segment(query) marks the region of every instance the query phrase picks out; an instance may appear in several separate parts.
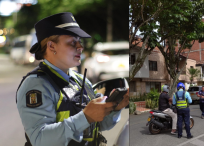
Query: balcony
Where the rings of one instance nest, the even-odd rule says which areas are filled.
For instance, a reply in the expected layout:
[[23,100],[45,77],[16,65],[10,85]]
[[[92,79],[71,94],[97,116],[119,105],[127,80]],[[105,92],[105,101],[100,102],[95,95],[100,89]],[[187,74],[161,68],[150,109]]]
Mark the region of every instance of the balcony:
[[196,77],[197,81],[204,81],[204,77],[197,77],[197,79]]

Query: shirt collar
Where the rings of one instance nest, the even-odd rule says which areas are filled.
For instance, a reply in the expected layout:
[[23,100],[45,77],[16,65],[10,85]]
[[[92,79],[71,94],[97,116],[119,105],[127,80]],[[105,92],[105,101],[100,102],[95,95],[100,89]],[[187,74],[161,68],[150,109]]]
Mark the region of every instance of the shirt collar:
[[79,82],[80,82],[74,73],[74,71],[71,71],[73,70],[69,68],[69,76],[74,78],[75,79]]
[[[70,76],[63,72],[62,70],[55,66],[45,59],[44,58],[44,62],[49,66],[52,68],[58,73],[67,81],[69,82]],[[70,70],[72,69],[69,69],[69,73],[70,75]]]

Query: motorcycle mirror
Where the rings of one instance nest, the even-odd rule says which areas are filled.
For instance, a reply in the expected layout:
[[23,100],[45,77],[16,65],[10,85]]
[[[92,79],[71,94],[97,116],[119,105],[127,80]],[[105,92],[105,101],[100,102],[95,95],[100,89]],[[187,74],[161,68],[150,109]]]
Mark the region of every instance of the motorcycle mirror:
[[116,78],[114,79],[113,79],[101,81],[97,83],[92,86],[94,90],[97,89],[98,89],[98,90],[103,88],[104,87],[105,87],[105,91],[104,96],[109,96],[111,91],[115,88],[125,88],[123,87],[129,88],[129,86],[127,80],[124,78]]

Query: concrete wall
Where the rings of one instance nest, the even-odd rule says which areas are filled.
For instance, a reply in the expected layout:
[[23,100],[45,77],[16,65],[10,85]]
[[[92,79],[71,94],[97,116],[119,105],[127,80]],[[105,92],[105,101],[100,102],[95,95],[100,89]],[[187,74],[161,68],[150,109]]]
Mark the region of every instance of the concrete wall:
[[160,52],[152,52],[148,57],[149,60],[152,61],[157,61],[157,71],[149,71],[149,78],[152,79],[157,79],[162,80],[166,79],[164,80],[168,79],[168,73],[166,69],[165,60],[163,56]]

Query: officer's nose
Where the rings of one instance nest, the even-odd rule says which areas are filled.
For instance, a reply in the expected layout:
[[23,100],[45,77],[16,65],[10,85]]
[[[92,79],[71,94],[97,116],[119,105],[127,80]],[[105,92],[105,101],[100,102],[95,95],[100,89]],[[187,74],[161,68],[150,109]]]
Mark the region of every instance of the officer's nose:
[[77,51],[82,52],[84,49],[83,45],[79,42],[77,42]]

